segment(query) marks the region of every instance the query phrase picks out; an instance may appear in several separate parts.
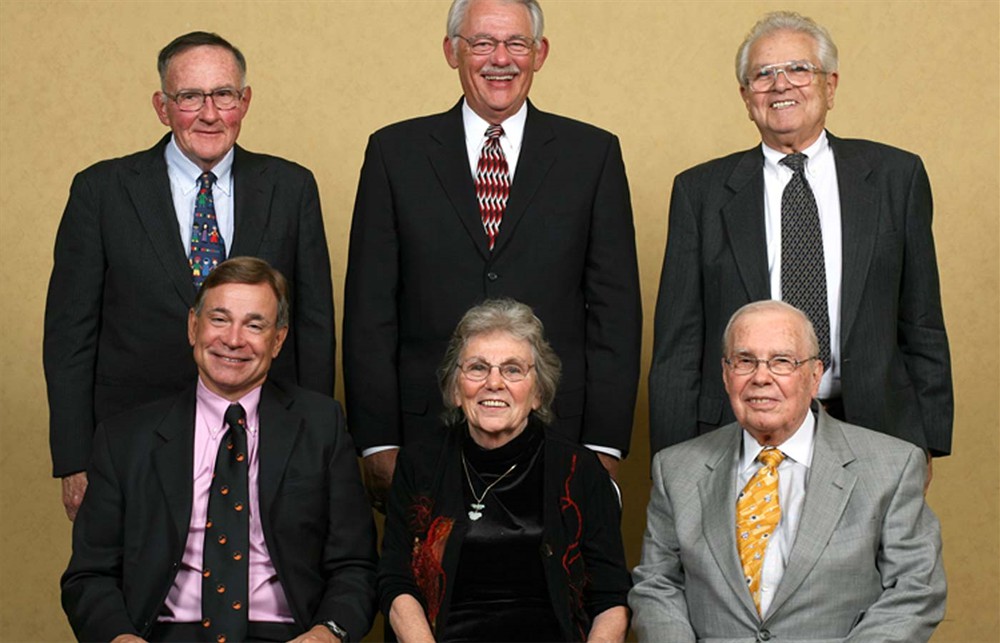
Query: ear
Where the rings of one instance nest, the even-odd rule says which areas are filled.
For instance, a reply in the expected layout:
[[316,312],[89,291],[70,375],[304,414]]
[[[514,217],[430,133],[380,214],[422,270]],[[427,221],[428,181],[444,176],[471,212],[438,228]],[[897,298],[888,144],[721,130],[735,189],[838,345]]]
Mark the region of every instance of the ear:
[[249,109],[250,103],[252,96],[252,89],[250,86],[246,86],[243,91],[243,100],[241,106],[242,111],[244,116]]
[[452,39],[447,36],[445,36],[443,43],[443,48],[444,54],[449,65],[453,69],[457,69],[459,65],[459,59],[458,52],[452,42]]
[[152,103],[154,108],[161,123],[169,127],[170,123],[167,108],[167,102],[169,99],[164,95],[162,91],[155,91],[152,96]]
[[827,109],[833,109],[835,94],[839,81],[839,73],[835,71],[826,75],[825,89],[826,93]]
[[820,359],[812,360],[812,369],[811,376],[813,379],[811,386],[811,398],[818,398],[818,392],[824,369],[823,363]]
[[188,340],[190,346],[194,347],[197,334],[197,327],[198,321],[197,316],[193,308],[189,309],[188,322]]
[[547,57],[549,50],[549,43],[547,38],[543,37],[536,51],[533,64],[533,70],[536,72],[541,69]]
[[288,326],[285,326],[276,330],[275,343],[272,352],[271,359],[277,358],[283,346],[283,344],[287,336],[289,330]]

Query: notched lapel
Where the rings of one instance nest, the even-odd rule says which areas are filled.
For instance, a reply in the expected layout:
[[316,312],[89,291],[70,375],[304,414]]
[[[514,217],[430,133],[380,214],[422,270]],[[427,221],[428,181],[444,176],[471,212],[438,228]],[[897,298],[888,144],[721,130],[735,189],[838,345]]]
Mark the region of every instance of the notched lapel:
[[233,166],[234,186],[234,198],[235,236],[227,256],[258,256],[264,232],[267,228],[271,212],[270,206],[274,187],[274,179],[267,164],[254,155],[236,146]]
[[764,220],[763,157],[762,150],[758,147],[744,153],[725,184],[731,192],[730,200],[722,207],[722,216],[729,246],[733,253],[749,301],[769,298],[770,292],[768,274],[767,247]]
[[876,242],[880,212],[877,192],[871,181],[873,169],[868,159],[836,137],[828,135],[833,152],[836,168],[841,212],[843,269],[842,280],[841,344],[846,343],[859,309]]
[[186,541],[191,516],[193,468],[193,440],[195,417],[195,387],[189,387],[177,399],[156,430],[156,435],[161,441],[160,445],[154,448],[152,455],[154,469],[162,488],[174,527],[173,537],[176,545],[182,548]]
[[168,134],[153,148],[136,159],[129,174],[123,176],[125,188],[157,258],[187,308],[193,305],[195,294],[186,249],[180,241],[178,227],[164,154],[165,145],[169,138]]
[[269,530],[271,509],[287,468],[289,458],[303,428],[302,424],[304,420],[301,415],[291,410],[292,401],[282,390],[265,382],[262,392],[259,409],[258,488],[260,503],[260,511],[265,529],[265,535]]

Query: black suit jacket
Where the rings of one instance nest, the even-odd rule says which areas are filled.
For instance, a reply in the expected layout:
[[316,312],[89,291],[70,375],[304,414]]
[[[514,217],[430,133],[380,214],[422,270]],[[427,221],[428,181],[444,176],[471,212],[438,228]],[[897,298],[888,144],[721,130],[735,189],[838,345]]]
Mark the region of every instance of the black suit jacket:
[[[932,203],[928,177],[918,156],[871,141],[829,138],[837,168],[843,241],[840,333],[842,398],[847,421],[907,440],[940,456],[951,452],[953,405],[949,352],[940,303],[938,274],[931,226]],[[764,217],[763,154],[759,146],[690,169],[676,177],[671,200],[668,240],[656,311],[653,362],[649,378],[651,453],[735,420],[721,378],[721,338],[728,319],[741,305],[770,297]]]
[[[195,298],[186,251],[180,239],[164,155],[169,134],[152,149],[94,165],[75,177],[57,236],[45,316],[44,362],[50,411],[50,437],[55,477],[85,470],[95,425],[114,414],[182,390],[197,374],[186,335],[187,314]],[[233,169],[235,239],[228,256],[250,255],[262,258],[284,274],[291,288],[291,326],[285,349],[271,367],[273,374],[326,394],[333,395],[335,349],[330,265],[316,183],[308,169],[275,157],[251,153],[236,147]]]
[[[185,548],[192,506],[195,387],[190,386],[180,394],[117,416],[98,427],[88,475],[90,485],[73,528],[73,556],[62,580],[62,603],[79,640],[110,640],[122,632],[148,636],[175,577]],[[359,640],[370,629],[375,609],[375,530],[357,466],[352,440],[346,431],[340,405],[328,397],[303,389],[266,382],[259,406],[260,429],[258,481],[261,519],[268,550],[298,627],[304,631],[321,621],[334,619],[354,640]]]
[[439,427],[442,404],[434,375],[454,327],[467,309],[488,298],[510,297],[530,305],[545,325],[546,336],[563,361],[563,375],[554,405],[558,419],[553,429],[571,440],[628,450],[638,375],[641,332],[641,310],[634,233],[628,187],[617,137],[591,126],[536,110],[530,103],[519,160],[495,249],[489,252],[471,177],[460,102],[448,112],[395,124],[373,134],[368,144],[354,211],[345,291],[344,366],[349,424],[360,449],[383,444],[404,444]]

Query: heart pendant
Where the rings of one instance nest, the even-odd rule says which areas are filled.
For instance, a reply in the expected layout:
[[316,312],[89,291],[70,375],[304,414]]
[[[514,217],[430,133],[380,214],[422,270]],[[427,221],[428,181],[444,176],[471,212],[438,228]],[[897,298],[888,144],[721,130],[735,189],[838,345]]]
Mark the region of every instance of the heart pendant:
[[469,518],[473,521],[475,521],[479,520],[482,516],[482,512],[478,511],[469,511],[468,514]]

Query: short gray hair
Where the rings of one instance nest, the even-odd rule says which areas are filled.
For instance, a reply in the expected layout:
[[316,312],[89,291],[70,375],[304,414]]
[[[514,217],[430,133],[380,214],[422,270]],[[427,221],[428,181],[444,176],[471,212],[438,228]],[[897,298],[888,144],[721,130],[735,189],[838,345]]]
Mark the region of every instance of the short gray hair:
[[[452,46],[457,46],[457,38],[460,34],[460,30],[468,11],[469,6],[473,0],[454,0],[449,10],[446,25],[446,34],[452,41]],[[537,0],[506,0],[511,4],[520,4],[526,7],[529,13],[532,30],[532,36],[536,43],[542,40],[544,28],[544,18],[542,10]]]
[[166,79],[170,63],[175,56],[195,47],[205,46],[218,47],[229,51],[236,63],[241,75],[241,90],[246,86],[247,63],[243,54],[238,48],[222,37],[215,33],[199,31],[195,31],[179,36],[165,46],[158,54],[157,67],[160,78],[162,91],[166,91]]
[[722,341],[722,355],[728,358],[731,347],[732,334],[737,322],[745,315],[764,312],[785,312],[791,314],[799,320],[809,349],[810,356],[818,355],[819,351],[818,340],[812,323],[806,314],[799,309],[785,302],[778,300],[759,300],[745,305],[738,309],[730,318],[724,330]]
[[465,419],[461,410],[454,402],[458,384],[459,366],[463,350],[474,337],[499,332],[506,333],[517,339],[528,343],[532,351],[536,378],[534,390],[540,402],[539,408],[532,412],[546,424],[553,422],[554,416],[551,406],[561,377],[561,360],[544,337],[544,326],[529,306],[508,298],[487,300],[467,311],[457,325],[450,340],[437,374],[439,387],[446,410],[441,416],[447,425],[458,424]]
[[738,82],[744,87],[748,86],[749,51],[755,42],[778,31],[790,31],[803,33],[812,37],[817,44],[817,56],[824,72],[834,72],[838,71],[838,50],[828,31],[810,18],[791,11],[779,11],[765,14],[752,28],[739,48],[735,63]]

